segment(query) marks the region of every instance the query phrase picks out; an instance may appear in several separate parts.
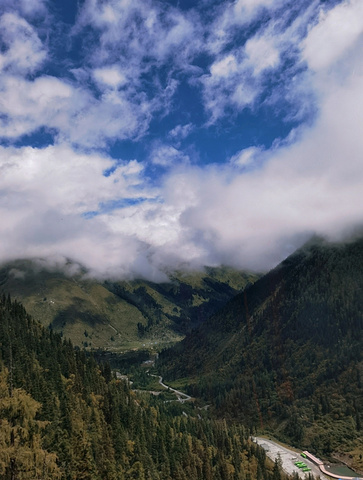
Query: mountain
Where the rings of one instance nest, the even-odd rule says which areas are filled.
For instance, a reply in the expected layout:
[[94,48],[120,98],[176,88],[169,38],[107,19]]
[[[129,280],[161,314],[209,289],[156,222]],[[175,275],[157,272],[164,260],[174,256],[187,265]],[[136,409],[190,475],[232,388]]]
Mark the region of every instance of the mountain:
[[155,283],[144,280],[122,281],[100,281],[87,277],[87,272],[73,273],[75,267],[69,262],[66,271],[50,267],[41,261],[20,260],[1,266],[0,271],[0,292],[9,293],[22,303],[30,314],[44,325],[72,340],[74,344],[87,349],[101,348],[117,351],[168,344],[181,340],[188,331],[206,319],[249,283],[255,281],[259,276],[237,271],[227,267],[215,268],[207,268],[202,272],[174,272],[169,274],[169,281],[164,283]]
[[242,422],[260,430],[273,432],[275,436],[301,448],[306,448],[325,457],[338,456],[359,470],[363,469],[363,238],[343,244],[329,244],[323,241],[310,242],[236,297],[171,350],[164,351],[159,366],[167,380],[183,378],[190,394],[207,400],[219,414]]
[[128,383],[115,378],[108,364],[97,364],[92,356],[79,349],[74,349],[70,341],[63,340],[60,335],[43,327],[29,316],[22,305],[6,296],[0,296],[0,476],[1,480],[198,480],[245,480],[253,478],[271,480],[289,480],[282,473],[277,462],[273,465],[267,463],[265,452],[250,440],[248,430],[241,426],[228,426],[225,422],[211,419],[207,412],[194,407],[192,403],[165,402],[149,394],[132,391]]

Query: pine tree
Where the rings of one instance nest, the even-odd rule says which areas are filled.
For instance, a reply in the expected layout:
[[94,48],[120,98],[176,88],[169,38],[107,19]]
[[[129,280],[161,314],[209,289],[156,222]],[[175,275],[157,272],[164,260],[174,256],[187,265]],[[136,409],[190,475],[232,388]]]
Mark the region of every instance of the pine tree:
[[42,448],[42,439],[45,423],[37,420],[36,417],[41,405],[23,390],[18,388],[10,390],[8,380],[8,371],[4,367],[0,373],[0,472],[3,480],[33,480],[37,479],[48,480],[60,478],[60,472],[56,463],[56,456]]

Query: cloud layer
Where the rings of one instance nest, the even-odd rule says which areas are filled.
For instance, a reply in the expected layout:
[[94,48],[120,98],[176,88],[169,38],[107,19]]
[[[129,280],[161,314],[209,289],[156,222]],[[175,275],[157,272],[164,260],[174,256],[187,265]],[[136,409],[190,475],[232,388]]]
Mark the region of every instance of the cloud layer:
[[2,47],[0,55],[0,121],[2,145],[0,149],[0,262],[18,258],[41,257],[58,266],[70,259],[87,267],[92,275],[104,277],[142,276],[161,281],[166,268],[224,264],[263,271],[275,265],[315,233],[338,240],[363,223],[363,138],[361,132],[363,105],[363,9],[361,0],[301,2],[300,7],[286,0],[203,2],[196,8],[174,7],[151,1],[85,1],[79,11],[61,13],[49,10],[45,2],[5,2],[0,24]]

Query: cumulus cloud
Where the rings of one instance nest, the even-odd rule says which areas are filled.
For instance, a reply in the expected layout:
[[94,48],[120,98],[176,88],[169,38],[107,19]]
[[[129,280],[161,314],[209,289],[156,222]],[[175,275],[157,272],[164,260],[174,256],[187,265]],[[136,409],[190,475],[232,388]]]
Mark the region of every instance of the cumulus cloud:
[[[363,166],[362,161],[363,143],[360,131],[363,97],[361,87],[363,80],[363,58],[352,53],[351,58],[344,58],[347,65],[343,79],[338,56],[335,63],[331,63],[329,67],[337,70],[337,76],[332,71],[331,83],[318,92],[320,113],[315,123],[309,127],[304,127],[292,138],[291,142],[265,153],[269,157],[261,169],[254,169],[232,177],[227,168],[222,175],[218,168],[203,171],[186,173],[185,187],[191,189],[196,202],[182,213],[181,221],[193,237],[195,244],[207,253],[210,262],[230,262],[245,267],[260,269],[273,266],[284,256],[290,253],[314,232],[332,239],[340,239],[351,227],[362,225],[363,215],[361,207],[363,179]],[[253,147],[240,152],[230,160],[234,164],[249,165],[256,151]],[[313,39],[317,31],[325,38],[324,27],[330,35],[331,24],[321,17],[321,23],[309,32]],[[360,45],[360,37],[356,36],[356,45]],[[307,36],[306,44],[310,45],[311,37]],[[356,8],[356,3],[350,2],[351,8]],[[197,179],[189,183],[187,177]],[[178,181],[170,177],[169,182]]]
[[[270,92],[269,82],[274,81],[274,75],[280,66],[282,59],[298,55],[294,50],[299,41],[302,18],[294,21],[286,28],[286,24],[291,20],[282,14],[280,18],[262,25],[253,36],[247,39],[243,45],[236,47],[237,42],[230,41],[232,47],[223,48],[221,52],[216,54],[214,62],[210,65],[209,72],[201,76],[199,80],[203,89],[203,96],[206,110],[211,113],[210,124],[231,115],[231,112],[239,113],[248,108],[253,109],[256,102],[262,94],[272,102],[274,93],[278,91],[278,98],[280,102],[282,96],[288,97],[289,86],[294,76],[294,69],[278,72],[282,81],[279,87]],[[308,11],[304,16],[307,23],[312,12]],[[266,6],[270,4],[266,1]]]
[[47,14],[47,7],[46,9],[47,0],[2,0],[2,5],[4,9],[16,12],[19,12],[26,17],[32,18],[41,16]]
[[170,145],[156,145],[153,150],[150,156],[150,159],[153,164],[163,167],[169,167],[182,164],[185,164],[189,162],[189,157],[182,152]]
[[90,91],[82,87],[78,87],[67,81],[54,77],[44,75],[32,80],[28,80],[18,77],[8,75],[3,78],[1,87],[0,110],[3,116],[0,120],[1,130],[1,135],[7,137],[16,137],[34,132],[42,127],[55,130],[59,139],[71,142],[82,146],[97,147],[103,146],[109,139],[135,137],[141,134],[147,129],[150,113],[150,106],[147,100],[135,103],[123,91],[106,91],[100,98],[96,98]]
[[102,84],[100,85],[113,88],[117,88],[123,85],[127,82],[127,79],[118,66],[113,66],[98,68],[94,70],[93,75],[97,83]]
[[202,76],[201,81],[203,88],[204,102],[206,110],[210,113],[209,123],[214,123],[220,118],[228,114],[228,107],[237,107],[237,111],[240,111],[247,107],[252,105],[260,91],[260,85],[251,77],[251,72],[245,62],[243,56],[242,50],[229,54],[222,58],[217,60],[211,65],[209,74]]
[[178,49],[178,56],[173,59],[177,62],[185,62],[195,50],[199,42],[197,32],[199,22],[175,8],[159,5],[149,0],[145,1],[137,0],[132,2],[111,0],[104,2],[97,0],[87,0],[81,10],[76,30],[82,29],[84,26],[91,25],[99,30],[100,34],[99,41],[99,48],[91,54],[95,63],[116,60],[114,59],[130,60],[137,75],[146,68],[151,59],[163,62]]
[[347,0],[327,12],[321,9],[319,22],[311,29],[303,44],[303,57],[312,69],[317,71],[329,67],[347,51],[352,46],[356,43],[363,33],[363,5],[361,1],[357,0]]
[[[37,0],[27,3],[20,0],[13,4],[5,2],[6,11],[0,19],[3,45],[0,58],[0,125],[4,146],[0,148],[0,260],[43,256],[53,269],[66,264],[68,259],[89,269],[90,274],[105,277],[141,276],[158,280],[165,279],[162,270],[187,264],[197,266],[223,263],[263,271],[279,262],[315,232],[335,239],[363,220],[361,205],[363,181],[362,161],[363,61],[361,55],[363,29],[361,1],[347,0],[321,8],[318,1],[310,2],[308,8],[285,9],[285,0],[241,0],[216,4],[205,21],[196,6],[186,11],[155,1],[85,0],[70,33],[70,42],[82,43],[82,49],[70,59],[66,55],[53,66],[54,48],[37,29],[34,12],[45,15],[46,3]],[[279,128],[293,119],[294,128],[286,139],[277,137],[268,145],[246,134],[242,123],[238,132],[234,122],[248,108],[255,123],[266,129],[280,115]],[[36,134],[41,128],[49,132],[55,145],[37,148],[20,146],[25,135]],[[197,155],[192,160],[187,152],[212,151],[215,144],[222,158]],[[302,109],[316,112],[307,124],[299,123],[307,116]],[[112,159],[110,146],[119,148],[120,159]]]
[[238,152],[230,158],[230,164],[239,167],[249,167],[253,165],[258,157],[261,156],[262,152],[260,148],[256,147],[253,146],[242,150]]
[[[30,147],[19,149],[1,149],[1,161],[0,165],[1,179],[1,192],[7,192],[7,199],[14,198],[14,202],[7,202],[7,208],[13,209],[20,203],[34,209],[34,215],[44,208],[56,210],[61,214],[81,214],[91,210],[97,210],[99,204],[117,198],[136,196],[132,189],[141,182],[143,168],[134,160],[117,164],[112,160],[103,156],[76,153],[67,146],[52,146],[41,150]],[[106,176],[103,172],[111,170]]]
[[109,68],[113,70],[113,79],[116,71],[127,79],[127,96],[134,98],[133,107],[136,108],[137,104],[148,104],[151,113],[157,112],[168,113],[172,99],[180,83],[180,72],[189,73],[199,69],[193,64],[195,56],[200,54],[204,49],[202,40],[203,30],[198,14],[194,11],[184,12],[167,4],[148,0],[138,0],[130,2],[87,0],[80,10],[77,23],[73,29],[73,35],[81,38],[84,31],[93,30],[92,48],[85,44],[86,58],[90,65],[95,69],[96,81],[100,81],[100,74],[108,69],[108,78],[111,79]]
[[[196,50],[198,22],[177,9],[148,2],[125,2],[88,0],[81,8],[76,23],[70,32],[69,42],[76,41],[83,42],[83,67],[64,69],[63,76],[41,73],[30,78],[28,74],[37,72],[46,61],[51,62],[55,54],[47,55],[46,36],[41,41],[36,31],[19,13],[27,15],[22,2],[17,2],[17,12],[8,4],[8,11],[0,19],[4,47],[0,57],[0,68],[5,72],[0,83],[1,98],[0,107],[2,137],[14,138],[31,134],[42,128],[55,135],[56,139],[87,148],[103,148],[116,140],[137,139],[147,132],[153,114],[161,111],[165,114],[169,112],[171,99],[180,83],[172,71],[189,64]],[[29,3],[28,14],[43,11],[45,3],[34,1]],[[159,72],[159,67],[169,62],[170,73],[163,79]],[[178,55],[174,56],[175,49],[178,49]]]
[[[67,258],[78,261],[96,273],[106,271],[110,274],[117,272],[124,274],[133,270],[133,264],[147,254],[146,249],[140,247],[144,244],[129,232],[116,235],[101,215],[88,217],[87,213],[92,212],[96,214],[107,203],[116,199],[137,199],[140,195],[139,187],[143,182],[143,167],[134,160],[118,163],[106,157],[76,153],[68,147],[55,146],[40,150],[29,147],[20,149],[0,149],[0,210],[3,221],[1,228],[2,240],[0,250],[0,259],[32,257],[56,257],[60,255],[65,262]],[[142,194],[144,201],[154,198],[155,192],[143,186]]]
[[261,32],[248,40],[243,47],[235,49],[226,55],[218,56],[215,62],[211,65],[209,74],[202,76],[200,80],[202,84],[206,110],[211,113],[210,124],[227,115],[231,115],[231,109],[238,112],[248,107],[252,108],[257,98],[263,91],[264,75],[266,71],[277,67],[280,61],[280,51],[275,38],[271,32]]
[[[313,110],[313,98],[311,86],[304,76],[301,54],[308,27],[315,23],[319,13],[319,1],[309,2],[297,12],[298,8],[287,8],[282,0],[275,2],[265,1],[257,2],[241,1],[221,4],[221,12],[208,31],[208,48],[214,59],[207,72],[199,78],[203,91],[204,104],[209,117],[209,125],[242,112],[246,109],[254,109],[256,104],[261,107],[261,98],[264,98],[263,105],[273,105],[278,108],[277,103],[281,105],[282,99],[289,103],[289,118],[302,119],[311,115]],[[254,25],[254,34],[246,38],[240,37],[245,25]]]
[[257,19],[260,14],[265,11],[272,13],[277,10],[284,4],[283,0],[237,0],[233,2],[222,2],[218,10],[218,14],[215,19],[209,31],[208,45],[208,49],[215,54],[221,53],[241,27],[247,25]]
[[192,132],[194,127],[191,123],[187,123],[189,124],[182,125],[178,125],[171,130],[169,132],[169,137],[177,141],[183,140],[184,139]]
[[23,18],[14,13],[4,13],[0,18],[0,25],[1,39],[5,48],[0,55],[0,69],[18,73],[30,73],[37,69],[45,59],[46,55],[46,51],[41,42],[34,28]]
[[276,67],[279,61],[279,51],[273,46],[272,42],[263,37],[254,37],[248,40],[245,47],[245,51],[248,57],[249,61],[252,65],[255,75],[259,74],[266,69]]

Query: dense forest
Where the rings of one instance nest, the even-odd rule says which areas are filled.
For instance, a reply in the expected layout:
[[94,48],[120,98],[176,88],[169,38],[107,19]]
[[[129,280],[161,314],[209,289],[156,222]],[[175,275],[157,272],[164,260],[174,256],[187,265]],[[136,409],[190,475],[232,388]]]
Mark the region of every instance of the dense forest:
[[[341,245],[312,242],[294,254],[231,301],[174,348],[164,351],[157,364],[158,372],[170,380],[177,379],[197,401],[185,404],[133,390],[128,382],[118,378],[104,358],[109,358],[113,365],[121,364],[115,354],[94,356],[75,346],[51,328],[45,328],[28,314],[20,303],[5,295],[0,296],[0,475],[5,480],[50,479],[73,480],[195,480],[279,480],[285,477],[277,463],[268,462],[264,451],[250,440],[251,431],[270,432],[298,448],[306,448],[323,457],[339,456],[358,471],[363,470],[363,296],[363,239]],[[145,352],[134,352],[135,358],[143,359]],[[206,411],[203,401],[211,405]]]
[[183,378],[189,393],[212,403],[214,409],[220,416],[236,419],[245,424],[263,431],[269,430],[282,439],[301,448],[305,447],[324,457],[340,456],[359,471],[363,471],[363,264],[363,240],[359,239],[345,244],[327,244],[321,240],[312,242],[294,254],[235,298],[223,309],[174,348],[162,353],[159,367],[168,380]]
[[165,403],[145,393],[139,394],[131,390],[127,383],[115,378],[108,364],[97,364],[93,357],[73,347],[70,341],[64,341],[59,335],[35,322],[26,312],[22,305],[3,295],[0,301],[0,475],[3,480],[34,480],[38,479],[95,480],[147,479],[152,480],[255,480],[280,480],[284,477],[277,462],[268,465],[264,451],[249,440],[249,430],[237,425],[228,425],[225,421],[208,419],[207,412],[176,402]]

